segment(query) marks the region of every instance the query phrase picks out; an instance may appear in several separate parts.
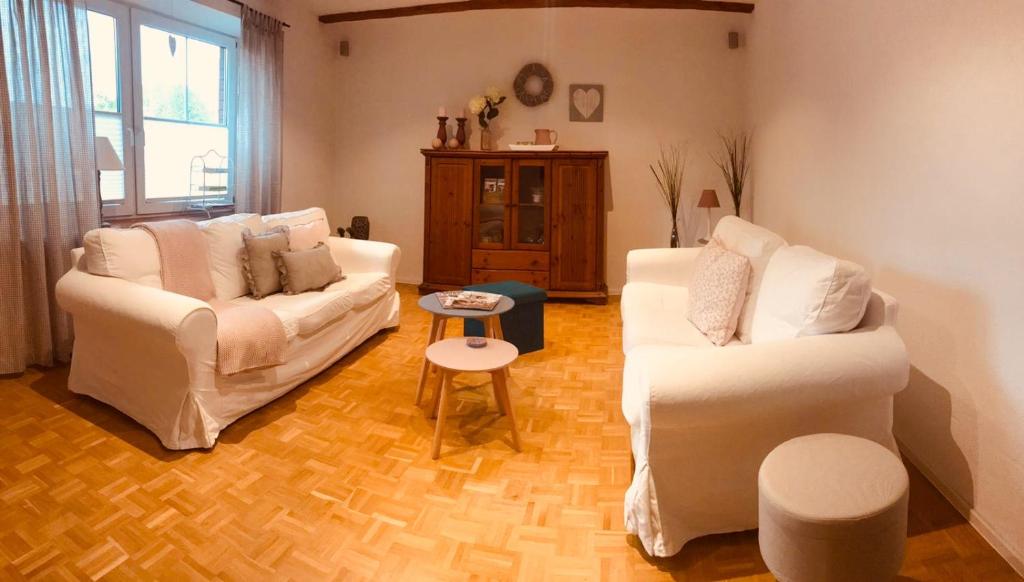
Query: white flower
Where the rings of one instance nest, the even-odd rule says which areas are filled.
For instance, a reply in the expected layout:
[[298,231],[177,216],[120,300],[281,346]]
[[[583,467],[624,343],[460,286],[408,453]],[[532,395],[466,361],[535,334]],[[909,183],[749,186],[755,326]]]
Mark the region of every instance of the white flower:
[[492,103],[496,103],[502,97],[500,90],[495,86],[491,86],[486,89],[485,95],[487,99]]
[[486,101],[485,97],[479,96],[473,98],[469,101],[468,105],[470,112],[474,115],[478,115],[484,109],[486,105]]

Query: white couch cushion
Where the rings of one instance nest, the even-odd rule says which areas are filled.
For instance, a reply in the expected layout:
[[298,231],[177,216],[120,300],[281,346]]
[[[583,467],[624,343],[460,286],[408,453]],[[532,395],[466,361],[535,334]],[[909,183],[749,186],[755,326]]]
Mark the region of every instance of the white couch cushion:
[[631,282],[624,286],[621,299],[621,310],[623,322],[623,348],[625,353],[638,346],[647,345],[674,345],[704,347],[713,347],[712,342],[691,323],[687,317],[689,299],[689,289],[681,286],[639,282]]
[[155,240],[152,235],[141,229],[99,228],[88,231],[84,236],[83,243],[87,269],[92,274],[119,278],[155,288],[162,288],[161,270],[159,252]]
[[762,281],[752,328],[752,342],[759,342],[848,331],[855,328],[862,319],[872,292],[869,277],[860,265],[830,256],[805,246],[787,246],[776,251],[769,262]]
[[242,235],[246,228],[255,233],[261,232],[263,227],[262,220],[258,214],[241,213],[204,221],[197,223],[205,236],[209,247],[209,262],[217,299],[227,301],[248,294],[249,290],[242,271],[241,253],[243,248]]
[[278,226],[295,226],[308,224],[316,222],[318,231],[316,239],[326,241],[331,233],[325,211],[317,206],[303,210],[262,216],[262,221],[266,230]]
[[372,303],[389,291],[391,284],[389,276],[385,273],[350,273],[343,280],[332,284],[323,291],[312,291],[291,295],[279,293],[257,300],[250,296],[245,296],[234,299],[234,303],[244,304],[254,302],[273,311],[283,322],[289,341],[296,337],[313,334],[339,318],[351,309],[360,309]]
[[288,232],[289,250],[294,251],[308,250],[315,248],[318,244],[327,243],[329,236],[323,236],[329,233],[329,229],[323,219],[318,219],[306,224],[294,225],[288,227]]
[[756,302],[764,272],[773,253],[778,249],[786,245],[786,241],[775,233],[734,216],[725,216],[718,222],[713,235],[726,249],[746,257],[750,262],[751,268],[747,293],[739,318],[736,334],[743,343],[750,343],[752,324],[756,311]]

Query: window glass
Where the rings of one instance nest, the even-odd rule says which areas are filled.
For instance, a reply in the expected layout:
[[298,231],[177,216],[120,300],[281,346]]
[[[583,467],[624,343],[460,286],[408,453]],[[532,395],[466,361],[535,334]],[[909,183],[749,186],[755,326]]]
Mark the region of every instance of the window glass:
[[213,150],[222,157],[229,157],[229,132],[224,103],[226,50],[218,45],[143,25],[140,29],[141,68],[145,140],[145,195],[147,200],[184,198],[201,186],[194,183],[204,177],[192,171],[193,159]]
[[[92,10],[87,13],[89,30],[89,44],[95,128],[96,136],[109,139],[115,151],[123,163],[125,159],[124,122],[119,77],[119,48],[116,18]],[[102,201],[118,203],[126,198],[124,170],[113,171],[105,170],[100,172],[100,189]]]

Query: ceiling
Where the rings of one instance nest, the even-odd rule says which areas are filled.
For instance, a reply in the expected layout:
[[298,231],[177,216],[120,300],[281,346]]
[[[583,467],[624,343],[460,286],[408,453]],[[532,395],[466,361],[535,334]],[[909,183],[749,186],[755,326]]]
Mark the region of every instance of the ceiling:
[[458,0],[305,0],[312,8],[313,12],[319,15],[334,13],[392,8],[416,5],[438,3]]

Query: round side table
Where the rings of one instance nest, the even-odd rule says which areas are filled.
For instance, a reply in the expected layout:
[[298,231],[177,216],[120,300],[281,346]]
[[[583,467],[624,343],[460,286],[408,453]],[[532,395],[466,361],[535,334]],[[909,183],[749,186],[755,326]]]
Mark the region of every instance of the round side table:
[[470,348],[463,337],[436,341],[426,349],[426,359],[441,369],[442,376],[440,384],[434,393],[432,405],[432,415],[437,417],[431,455],[433,459],[439,458],[446,415],[447,403],[454,376],[461,372],[490,372],[496,402],[500,413],[508,416],[511,426],[512,446],[516,451],[520,451],[520,443],[511,401],[506,381],[506,369],[518,356],[518,349],[512,344],[499,339],[488,339],[485,348]]
[[[485,332],[487,338],[503,339],[503,332],[501,326],[500,315],[509,311],[515,306],[514,300],[506,296],[502,296],[495,308],[489,311],[462,309],[444,309],[435,293],[430,293],[421,297],[418,302],[419,307],[431,313],[432,319],[427,345],[429,346],[443,339],[446,331],[447,320],[453,318],[476,319],[483,321]],[[421,402],[430,368],[430,362],[428,358],[424,358],[415,401],[417,407]]]

